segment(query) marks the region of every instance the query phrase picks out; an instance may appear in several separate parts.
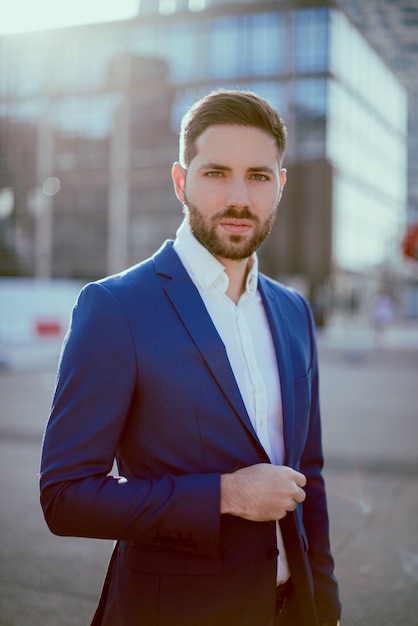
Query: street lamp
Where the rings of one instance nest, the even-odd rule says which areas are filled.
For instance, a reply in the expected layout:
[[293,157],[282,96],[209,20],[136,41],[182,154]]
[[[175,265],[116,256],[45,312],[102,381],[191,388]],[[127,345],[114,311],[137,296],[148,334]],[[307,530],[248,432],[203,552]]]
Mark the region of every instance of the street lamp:
[[53,236],[52,232],[53,222],[53,197],[59,192],[60,186],[60,182],[58,178],[54,177],[48,177],[41,185],[30,190],[27,195],[27,201],[28,209],[35,219],[34,256],[35,263],[34,272],[34,277],[46,279],[50,278],[52,273],[51,269]]

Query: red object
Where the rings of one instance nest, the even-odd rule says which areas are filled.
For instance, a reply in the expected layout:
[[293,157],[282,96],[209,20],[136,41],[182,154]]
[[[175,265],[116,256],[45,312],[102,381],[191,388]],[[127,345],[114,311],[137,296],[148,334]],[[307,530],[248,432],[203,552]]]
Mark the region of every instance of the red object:
[[38,337],[58,337],[62,335],[62,326],[60,322],[52,320],[38,320],[35,325],[35,331]]
[[403,252],[405,257],[415,259],[413,260],[418,260],[418,224],[413,224],[408,227],[407,231],[402,244]]

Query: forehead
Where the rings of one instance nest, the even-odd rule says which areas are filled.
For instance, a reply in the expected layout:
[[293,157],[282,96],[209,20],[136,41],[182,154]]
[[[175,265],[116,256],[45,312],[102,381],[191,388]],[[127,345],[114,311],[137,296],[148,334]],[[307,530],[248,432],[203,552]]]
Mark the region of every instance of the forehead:
[[217,163],[230,166],[237,166],[245,164],[249,167],[264,165],[278,166],[279,156],[275,138],[258,128],[236,125],[214,125],[209,127],[197,138],[195,143],[196,153],[192,161],[196,161],[201,165],[206,162]]

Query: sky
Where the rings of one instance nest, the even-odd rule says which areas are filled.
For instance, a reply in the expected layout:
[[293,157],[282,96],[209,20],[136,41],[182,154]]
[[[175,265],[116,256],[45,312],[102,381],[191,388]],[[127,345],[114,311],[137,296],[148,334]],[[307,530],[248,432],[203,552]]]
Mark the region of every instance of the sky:
[[33,31],[60,27],[130,18],[136,14],[139,6],[139,0],[71,0],[71,2],[57,2],[57,0],[14,0],[10,2],[0,2],[0,35],[4,34]]

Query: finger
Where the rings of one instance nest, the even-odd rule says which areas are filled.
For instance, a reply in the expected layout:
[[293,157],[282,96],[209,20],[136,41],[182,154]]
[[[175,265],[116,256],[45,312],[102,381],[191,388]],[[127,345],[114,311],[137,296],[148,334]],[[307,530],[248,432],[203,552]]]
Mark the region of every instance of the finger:
[[293,511],[297,508],[298,504],[302,503],[305,500],[306,496],[305,492],[301,491],[292,498],[289,501],[289,503],[287,507],[286,506],[287,511]]
[[286,511],[290,512],[294,511],[297,507],[298,503],[295,499],[290,499],[286,507]]
[[302,489],[298,489],[296,494],[294,497],[296,503],[302,503],[306,498],[306,492]]
[[296,484],[300,487],[304,487],[306,485],[307,481],[306,476],[301,473],[297,471],[295,471],[295,480]]

